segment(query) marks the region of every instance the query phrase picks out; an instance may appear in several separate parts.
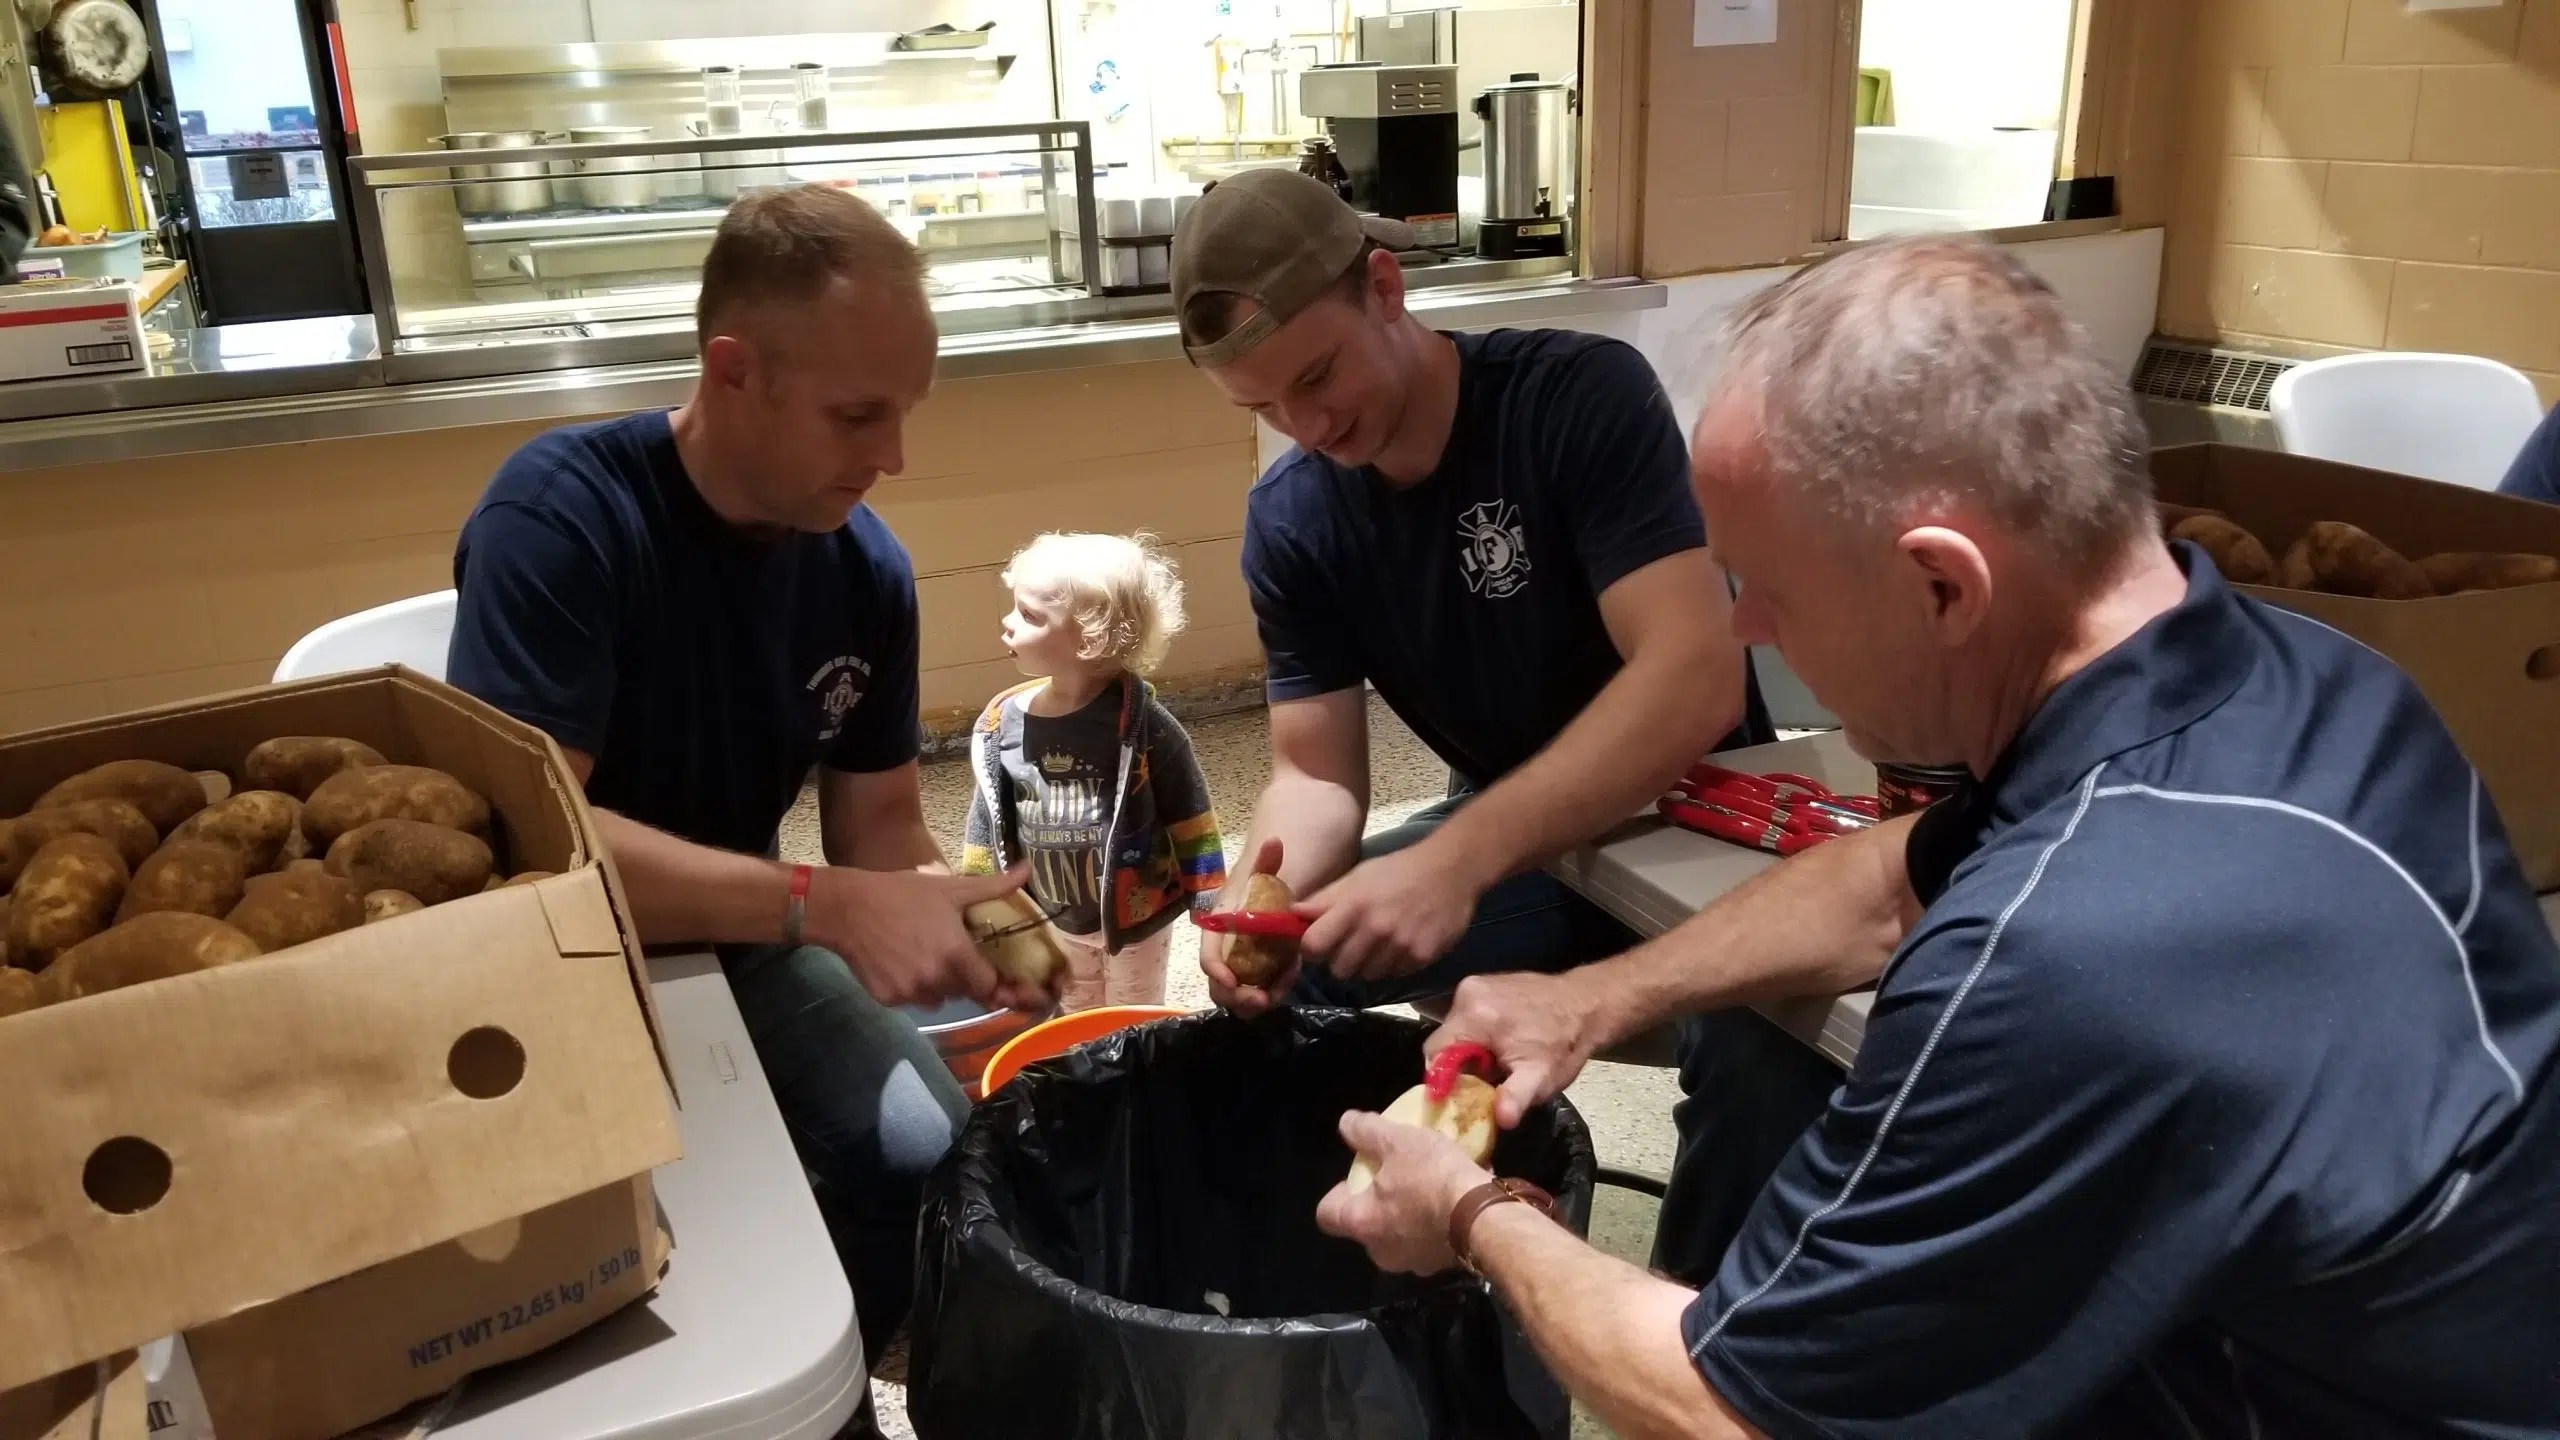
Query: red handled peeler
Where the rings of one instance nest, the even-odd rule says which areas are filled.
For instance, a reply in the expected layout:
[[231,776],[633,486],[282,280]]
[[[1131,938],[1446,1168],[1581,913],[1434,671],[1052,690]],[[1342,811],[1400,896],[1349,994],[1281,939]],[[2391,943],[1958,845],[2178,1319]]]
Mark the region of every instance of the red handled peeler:
[[1460,1073],[1471,1070],[1483,1079],[1490,1080],[1494,1057],[1485,1046],[1472,1043],[1457,1043],[1442,1049],[1428,1064],[1423,1084],[1426,1097],[1434,1104],[1443,1103],[1450,1094]]
[[1875,800],[1865,796],[1841,796],[1808,777],[1790,774],[1752,775],[1701,762],[1656,803],[1657,813],[1686,829],[1784,857],[1796,854],[1822,841],[1876,823]]
[[1241,934],[1270,938],[1303,939],[1313,922],[1291,911],[1195,911],[1190,914],[1194,924],[1202,930],[1225,934]]

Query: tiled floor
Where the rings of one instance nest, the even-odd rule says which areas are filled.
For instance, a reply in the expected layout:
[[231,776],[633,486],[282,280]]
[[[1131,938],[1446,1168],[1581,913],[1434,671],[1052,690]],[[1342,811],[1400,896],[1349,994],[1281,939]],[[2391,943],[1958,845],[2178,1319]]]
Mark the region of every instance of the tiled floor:
[[[1660,1173],[1668,1171],[1675,1143],[1670,1118],[1678,1093],[1673,1071],[1594,1063],[1568,1093],[1591,1127],[1603,1164]],[[1257,709],[1195,723],[1190,733],[1226,832],[1229,863],[1236,863],[1246,821],[1270,771],[1264,715]],[[1390,825],[1445,792],[1446,770],[1384,707],[1373,700],[1371,718],[1373,789],[1372,828]],[[1652,1202],[1621,1192],[1603,1191],[1595,1208],[1592,1239],[1609,1252],[1642,1263],[1651,1245]],[[957,855],[970,784],[964,766],[944,762],[926,767],[923,788],[927,816],[946,854]],[[1206,1006],[1205,983],[1196,965],[1196,930],[1181,925],[1173,933],[1168,1004]],[[912,1436],[904,1408],[903,1355],[892,1355],[883,1364],[891,1377],[874,1380],[879,1416],[889,1437]],[[783,825],[783,850],[789,858],[813,860],[818,856],[815,808],[806,801]],[[1586,1416],[1577,1416],[1576,1440],[1609,1434]]]

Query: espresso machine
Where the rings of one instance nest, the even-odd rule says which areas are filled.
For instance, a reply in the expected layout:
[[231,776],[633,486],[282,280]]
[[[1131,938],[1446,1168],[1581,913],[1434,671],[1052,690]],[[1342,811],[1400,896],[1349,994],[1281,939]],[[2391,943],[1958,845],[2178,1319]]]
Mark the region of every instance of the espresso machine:
[[1458,243],[1458,127],[1457,68],[1452,65],[1385,65],[1358,63],[1312,67],[1300,74],[1300,113],[1321,120],[1350,182],[1350,202],[1356,209],[1409,223],[1422,247],[1452,248]]
[[1575,127],[1572,122],[1570,87],[1563,81],[1542,81],[1535,73],[1522,73],[1477,95],[1473,107],[1483,126],[1484,201],[1477,241],[1478,255],[1491,260],[1567,255],[1571,252],[1570,217],[1573,193]]

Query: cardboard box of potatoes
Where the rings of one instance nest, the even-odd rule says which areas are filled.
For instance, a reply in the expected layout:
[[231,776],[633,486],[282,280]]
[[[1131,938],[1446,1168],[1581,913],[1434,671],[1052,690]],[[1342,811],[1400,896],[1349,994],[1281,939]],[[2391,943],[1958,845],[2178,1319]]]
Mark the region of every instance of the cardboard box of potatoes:
[[2529,881],[2539,890],[2560,889],[2560,507],[2463,487],[2254,448],[2208,444],[2162,448],[2151,457],[2155,485],[2169,532],[2201,544],[2247,594],[2312,617],[2384,653],[2410,674],[2485,782]]
[[382,1416],[471,1372],[552,1344],[653,1290],[667,1254],[647,1175],[680,1151],[635,932],[580,790],[549,738],[448,687],[397,667],[243,692],[0,741],[0,1065],[0,1393],[178,1334],[186,1336],[217,1432],[257,1440],[317,1440]]

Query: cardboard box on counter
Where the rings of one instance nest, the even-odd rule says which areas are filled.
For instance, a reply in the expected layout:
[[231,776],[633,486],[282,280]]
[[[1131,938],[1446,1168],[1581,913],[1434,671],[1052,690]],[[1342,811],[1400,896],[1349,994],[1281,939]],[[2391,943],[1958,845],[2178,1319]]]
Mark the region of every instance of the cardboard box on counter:
[[0,814],[15,814],[52,782],[107,760],[148,756],[195,770],[232,769],[255,743],[280,735],[347,735],[399,761],[443,768],[489,798],[496,846],[508,868],[559,871],[548,881],[486,892],[260,958],[0,1019],[0,1391],[192,1329],[617,1185],[678,1157],[678,1139],[634,931],[580,789],[549,738],[450,688],[403,669],[387,668],[202,700],[0,741]]
[[[2384,653],[2413,678],[2478,771],[2529,881],[2539,890],[2560,889],[2560,582],[2411,601],[2388,601],[2258,586],[2238,587],[2253,597],[2314,618]],[[2219,444],[2167,447],[2153,453],[2152,472],[2160,500],[2218,510],[2248,529],[2277,557],[2317,520],[2343,521],[2358,526],[2411,559],[2448,551],[2520,552],[2560,557],[2560,506],[2283,453]]]
[[183,1338],[215,1440],[328,1440],[450,1387],[467,1374],[547,1348],[651,1293],[669,1253],[646,1177],[613,1185],[191,1331]]
[[135,285],[129,280],[71,279],[33,280],[0,287],[0,381],[9,381],[146,370],[148,359]]

